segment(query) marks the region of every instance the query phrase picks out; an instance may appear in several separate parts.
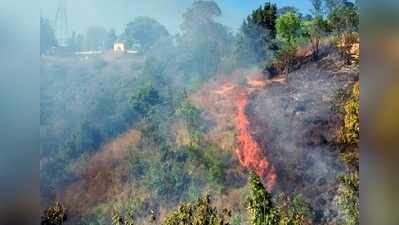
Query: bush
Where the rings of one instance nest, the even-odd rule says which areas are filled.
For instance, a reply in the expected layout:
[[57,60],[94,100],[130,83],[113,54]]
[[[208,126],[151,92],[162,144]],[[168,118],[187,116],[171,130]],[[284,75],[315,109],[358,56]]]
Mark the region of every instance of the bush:
[[359,140],[360,132],[359,121],[360,99],[360,85],[358,81],[353,87],[352,94],[351,98],[345,103],[344,110],[344,124],[339,134],[339,142],[345,144],[358,144]]
[[174,212],[167,216],[166,220],[161,224],[164,225],[217,225],[228,225],[230,220],[231,214],[230,210],[226,209],[220,210],[215,207],[211,205],[211,199],[209,195],[205,195],[204,197],[200,198],[194,203],[185,203],[179,206],[179,208]]
[[357,173],[354,173],[340,178],[341,182],[340,186],[338,190],[338,197],[337,201],[338,205],[344,216],[345,224],[350,225],[359,225],[359,209],[360,205],[359,198],[359,177]]
[[56,202],[54,206],[50,207],[49,208],[45,210],[44,214],[41,219],[41,225],[61,225],[67,220],[67,216],[66,211],[64,207],[60,202]]

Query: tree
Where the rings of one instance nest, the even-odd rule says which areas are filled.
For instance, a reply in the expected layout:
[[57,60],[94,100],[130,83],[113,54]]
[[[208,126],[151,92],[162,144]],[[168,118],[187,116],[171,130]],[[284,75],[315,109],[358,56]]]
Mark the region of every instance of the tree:
[[319,52],[320,40],[325,34],[326,36],[327,26],[328,26],[326,21],[320,16],[317,16],[313,19],[304,21],[303,24],[304,33],[310,40],[312,48],[313,59],[317,59]]
[[292,197],[283,193],[279,193],[276,198],[275,203],[276,201],[276,209],[278,213],[280,221],[279,220],[279,225],[308,225],[312,224],[312,210],[310,204],[305,201],[302,195],[295,195]]
[[329,14],[335,10],[337,8],[343,4],[345,0],[323,0],[325,1],[325,5],[328,13]]
[[47,54],[51,48],[57,46],[57,41],[55,35],[54,30],[51,25],[49,20],[42,17],[40,19],[40,54],[43,55],[43,54]]
[[311,209],[310,204],[303,199],[301,195],[296,195],[292,198],[284,193],[279,193],[273,202],[271,195],[270,195],[264,187],[259,177],[253,172],[251,172],[249,178],[249,183],[250,189],[247,201],[248,205],[248,212],[251,225],[306,225],[311,224],[312,217],[311,216]]
[[182,25],[183,30],[189,30],[200,25],[214,23],[214,18],[220,16],[222,12],[218,5],[213,1],[209,1],[199,0],[194,2],[190,8],[183,14],[183,17],[184,21]]
[[292,62],[294,58],[300,41],[303,34],[303,32],[299,16],[292,12],[287,12],[287,13],[279,17],[276,22],[277,38],[279,42],[279,48],[276,52],[276,57],[279,64],[280,69],[284,71],[287,75],[290,70]]
[[267,191],[261,182],[260,178],[253,172],[251,172],[249,178],[250,191],[247,200],[247,207],[250,220],[252,225],[273,225],[278,224],[279,219],[277,213],[277,212],[273,206],[272,199],[271,195]]
[[184,74],[189,75],[188,79],[192,79],[200,81],[204,81],[212,75],[217,74],[220,70],[222,59],[230,53],[232,38],[225,26],[215,21],[215,18],[221,15],[221,11],[218,5],[213,1],[195,1],[192,5],[183,15],[183,23],[181,25],[183,32],[178,40],[177,47],[182,50],[177,58]]
[[170,36],[166,28],[156,20],[152,18],[148,17],[139,17],[132,21],[133,22],[128,23],[122,36],[128,48],[132,48],[136,44],[140,45],[143,50],[145,51],[152,47],[155,43],[163,37]]
[[207,193],[204,197],[200,198],[194,203],[184,203],[174,212],[167,216],[165,220],[162,225],[221,225],[229,225],[229,221],[231,216],[230,210],[226,209],[220,210],[213,206],[212,205],[210,196]]
[[56,202],[54,206],[50,207],[49,208],[45,210],[44,214],[41,219],[41,225],[62,225],[67,219],[66,211],[64,207],[60,202]]
[[319,17],[323,18],[324,14],[323,4],[323,0],[311,0],[312,5],[313,9],[311,11],[314,17]]
[[269,50],[276,50],[275,45],[272,43],[276,36],[276,32],[277,6],[269,2],[255,10],[245,19],[241,27],[241,31],[242,35],[239,40],[238,53],[240,56],[240,60],[245,62],[245,64],[249,64],[258,63],[266,61],[269,56]]
[[359,27],[359,15],[354,5],[355,4],[343,4],[334,9],[331,13],[328,18],[333,30],[336,34],[341,35],[345,33],[357,32]]
[[286,6],[282,7],[278,9],[278,14],[277,12],[278,16],[279,16],[283,15],[289,12],[291,12],[298,15],[301,19],[302,16],[298,9],[295,7],[289,6]]
[[162,100],[158,92],[154,87],[150,85],[151,86],[145,86],[138,90],[138,92],[134,95],[129,98],[129,102],[136,111],[139,112],[142,116],[147,117],[153,112],[155,108],[154,107],[162,102]]
[[359,14],[357,9],[354,4],[349,2],[350,3],[343,4],[338,7],[330,14],[328,18],[331,26],[334,32],[337,36],[337,45],[338,49],[341,54],[341,56],[345,59],[347,64],[351,64],[353,57],[353,46],[358,43],[359,19]]
[[295,44],[297,37],[301,35],[301,24],[300,19],[298,15],[292,12],[287,12],[287,13],[279,17],[276,22],[276,27],[278,38],[285,41],[289,44],[291,45],[295,45]]
[[261,27],[269,32],[269,38],[274,39],[276,35],[276,29],[275,24],[276,26],[277,12],[277,8],[276,4],[271,4],[270,2],[265,4],[263,7],[260,7],[252,12],[250,16],[245,20],[241,28],[244,33],[246,34],[250,34],[252,33],[248,33],[247,27],[251,28],[249,27],[252,25],[256,25]]

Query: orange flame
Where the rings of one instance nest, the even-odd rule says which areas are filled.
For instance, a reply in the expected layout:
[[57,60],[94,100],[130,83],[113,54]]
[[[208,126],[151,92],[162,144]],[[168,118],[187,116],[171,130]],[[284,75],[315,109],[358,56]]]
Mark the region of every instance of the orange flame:
[[269,192],[271,191],[273,187],[276,182],[277,176],[275,168],[268,161],[263,155],[260,147],[256,141],[250,133],[250,124],[246,114],[246,110],[248,103],[248,98],[247,94],[241,94],[238,98],[238,110],[236,120],[236,125],[239,132],[239,144],[236,150],[237,156],[241,164],[245,168],[250,169],[255,171],[257,175],[261,177],[264,181]]

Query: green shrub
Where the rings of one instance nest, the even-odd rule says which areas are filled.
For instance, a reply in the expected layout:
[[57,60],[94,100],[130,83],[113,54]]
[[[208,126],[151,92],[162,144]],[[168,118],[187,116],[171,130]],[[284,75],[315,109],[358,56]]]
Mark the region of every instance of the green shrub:
[[211,199],[209,195],[205,195],[204,197],[200,198],[194,203],[184,203],[178,207],[176,211],[168,215],[162,225],[230,225],[229,221],[231,216],[230,210],[226,209],[221,210],[211,205]]
[[352,173],[354,174],[347,175],[340,178],[340,185],[338,191],[338,197],[337,201],[338,205],[344,216],[344,224],[349,225],[359,225],[359,209],[360,205],[359,198],[359,175],[356,173]]

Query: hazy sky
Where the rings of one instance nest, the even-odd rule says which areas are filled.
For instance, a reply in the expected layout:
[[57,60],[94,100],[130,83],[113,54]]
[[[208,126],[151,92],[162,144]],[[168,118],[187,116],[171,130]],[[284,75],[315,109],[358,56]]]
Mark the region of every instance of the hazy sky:
[[[67,6],[69,25],[69,29],[82,32],[88,27],[94,25],[100,25],[108,28],[115,28],[118,33],[122,32],[126,24],[138,16],[149,16],[154,18],[161,22],[172,33],[178,32],[182,19],[182,15],[194,0],[67,0]],[[255,0],[216,0],[222,11],[222,15],[219,19],[220,22],[234,29],[238,28],[242,21],[251,11],[267,1]],[[276,3],[280,7],[289,5],[294,6],[304,13],[308,13],[311,7],[310,0],[271,0]],[[41,14],[46,17],[52,20],[55,18],[56,11],[59,0],[40,0],[41,6]]]

